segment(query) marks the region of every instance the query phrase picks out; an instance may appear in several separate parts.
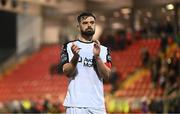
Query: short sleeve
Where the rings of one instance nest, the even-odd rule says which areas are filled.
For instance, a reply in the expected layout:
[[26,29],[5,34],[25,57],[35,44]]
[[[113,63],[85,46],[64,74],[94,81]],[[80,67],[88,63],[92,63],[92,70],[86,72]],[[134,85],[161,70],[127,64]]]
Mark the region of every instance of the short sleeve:
[[61,58],[60,61],[61,59],[60,63],[62,67],[64,64],[69,62],[68,52],[67,51],[67,44],[64,44],[61,50],[61,54],[60,57]]
[[110,69],[112,66],[112,60],[109,49],[107,48],[106,63],[105,62],[106,66],[108,66]]

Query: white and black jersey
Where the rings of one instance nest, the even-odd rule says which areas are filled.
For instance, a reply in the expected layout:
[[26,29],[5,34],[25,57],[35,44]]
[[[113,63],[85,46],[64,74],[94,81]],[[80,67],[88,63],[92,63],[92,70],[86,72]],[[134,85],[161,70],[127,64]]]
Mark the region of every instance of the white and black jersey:
[[[62,67],[65,63],[69,63],[71,60],[73,56],[73,54],[71,50],[72,43],[76,44],[79,48],[81,48],[79,53],[80,57],[79,58],[74,76],[69,79],[69,84],[65,100],[63,105],[67,107],[90,107],[101,108],[105,108],[104,98],[103,85],[103,79],[98,74],[97,68],[96,67],[96,63],[93,57],[93,52],[94,42],[83,42],[79,40],[74,40],[76,41],[69,42],[64,45],[62,50],[61,57],[61,61]],[[109,67],[111,67],[111,57],[107,47],[101,45],[101,49],[100,56],[101,60]]]

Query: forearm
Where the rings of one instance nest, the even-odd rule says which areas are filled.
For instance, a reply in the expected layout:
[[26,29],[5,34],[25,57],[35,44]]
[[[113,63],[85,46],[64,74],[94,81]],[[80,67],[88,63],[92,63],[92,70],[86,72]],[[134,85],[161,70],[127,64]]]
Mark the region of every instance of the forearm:
[[103,78],[105,79],[109,79],[111,73],[111,69],[104,64],[102,60],[98,57],[95,57],[97,67],[98,71]]
[[74,74],[76,70],[76,67],[78,62],[79,56],[78,55],[74,55],[70,62],[63,65],[63,71],[68,77],[72,77],[73,75],[71,74]]

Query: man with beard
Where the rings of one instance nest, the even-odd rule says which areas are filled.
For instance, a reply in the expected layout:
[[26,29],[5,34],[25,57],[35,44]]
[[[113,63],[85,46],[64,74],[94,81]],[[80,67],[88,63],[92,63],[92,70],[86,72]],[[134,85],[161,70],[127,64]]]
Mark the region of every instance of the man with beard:
[[86,12],[80,14],[77,18],[78,22],[78,27],[81,33],[80,38],[79,36],[78,40],[68,42],[68,43],[64,44],[61,55],[61,63],[63,68],[63,72],[69,77],[69,83],[67,93],[64,102],[63,106],[64,105],[66,109],[66,114],[106,114],[105,107],[104,97],[103,86],[103,79],[108,79],[110,75],[111,71],[111,57],[107,47],[101,46],[98,40],[93,40],[93,36],[95,32],[96,20],[96,18],[92,13]]

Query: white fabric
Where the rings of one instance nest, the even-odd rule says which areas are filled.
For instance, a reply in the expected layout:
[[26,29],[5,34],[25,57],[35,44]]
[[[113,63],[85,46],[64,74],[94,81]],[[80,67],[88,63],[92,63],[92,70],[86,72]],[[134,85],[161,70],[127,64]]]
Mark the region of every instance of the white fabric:
[[[80,56],[79,61],[77,65],[77,71],[75,76],[69,80],[69,84],[68,89],[65,100],[63,105],[66,107],[89,107],[100,108],[105,109],[104,96],[103,87],[103,83],[102,78],[98,77],[98,76],[94,68],[93,67],[93,62],[92,64],[93,58],[93,48],[94,44],[93,42],[89,43],[85,43],[78,40],[77,40],[72,43],[76,44],[81,49],[79,53]],[[101,50],[100,57],[101,58],[103,62],[107,62],[106,58],[108,51],[107,53],[107,48],[103,46],[101,46]],[[67,44],[67,50],[69,61],[70,62],[73,56],[73,54],[71,50],[72,42],[71,42]]]
[[101,109],[91,108],[83,108],[75,107],[77,108],[72,107],[68,107],[67,109],[66,107],[66,114],[106,114],[105,109]]

